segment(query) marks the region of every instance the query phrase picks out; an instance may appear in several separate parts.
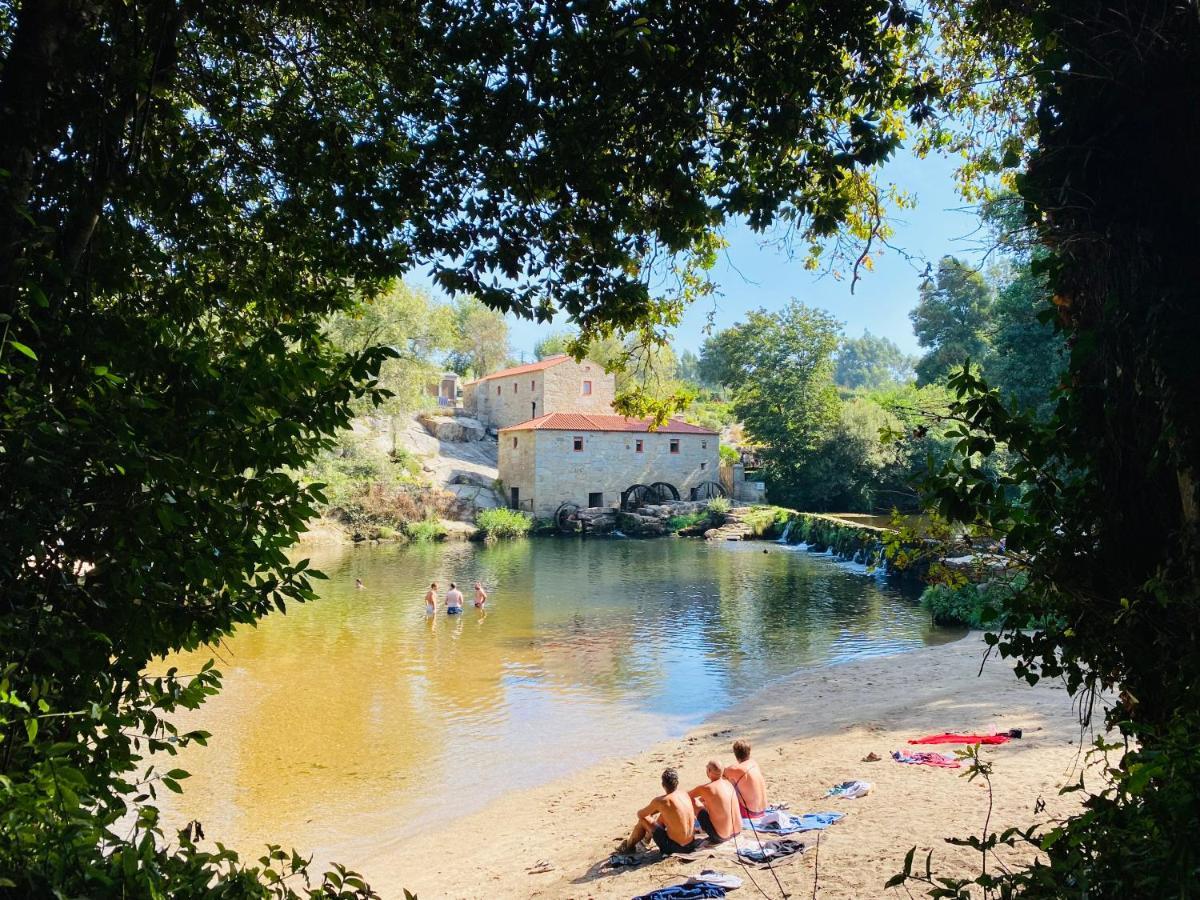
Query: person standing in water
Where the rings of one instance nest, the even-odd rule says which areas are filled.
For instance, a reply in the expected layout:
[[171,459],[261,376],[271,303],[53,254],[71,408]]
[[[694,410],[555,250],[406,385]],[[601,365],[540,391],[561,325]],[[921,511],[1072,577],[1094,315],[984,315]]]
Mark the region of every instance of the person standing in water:
[[438,587],[437,582],[432,582],[424,597],[425,600],[426,614],[431,615],[435,612],[436,606],[436,594]]
[[446,597],[447,614],[452,615],[461,614],[463,606],[463,595],[457,588],[456,583],[450,582],[450,588],[447,592]]
[[474,606],[478,609],[482,609],[486,603],[488,595],[482,586],[481,582],[477,581],[474,585],[475,595]]

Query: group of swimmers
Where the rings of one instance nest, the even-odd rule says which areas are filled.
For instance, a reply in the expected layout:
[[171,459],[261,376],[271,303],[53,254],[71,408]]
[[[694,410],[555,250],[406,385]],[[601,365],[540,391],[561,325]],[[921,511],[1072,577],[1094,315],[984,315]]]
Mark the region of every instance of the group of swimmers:
[[[463,612],[464,597],[454,582],[450,582],[445,598],[446,614],[451,615],[457,615]],[[426,614],[432,616],[436,611],[438,586],[437,582],[432,582],[424,597]],[[475,581],[474,586],[475,599],[473,605],[478,609],[484,609],[488,596],[480,581]]]
[[663,792],[637,813],[637,821],[629,838],[622,842],[618,852],[629,853],[651,839],[663,854],[692,852],[698,844],[695,832],[697,822],[713,844],[731,840],[742,832],[744,818],[752,819],[764,815],[767,805],[765,781],[756,761],[751,759],[751,746],[746,740],[736,740],[731,747],[737,762],[723,769],[716,760],[710,760],[706,767],[708,781],[686,792],[679,788],[679,775],[673,767],[664,770],[661,777]]

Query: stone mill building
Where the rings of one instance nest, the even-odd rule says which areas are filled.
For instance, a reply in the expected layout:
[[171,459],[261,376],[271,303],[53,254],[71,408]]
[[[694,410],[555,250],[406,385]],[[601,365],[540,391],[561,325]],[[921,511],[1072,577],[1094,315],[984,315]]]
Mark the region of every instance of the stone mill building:
[[577,362],[567,354],[559,354],[533,363],[504,369],[469,383],[464,387],[463,404],[466,410],[488,428],[499,430],[557,412],[610,413],[615,396],[615,378],[597,363],[587,360]]
[[707,498],[719,478],[718,434],[714,431],[674,419],[649,432],[649,420],[632,419],[609,412],[557,411],[499,429],[499,474],[510,506],[530,512],[538,518],[552,517],[564,502],[587,508],[621,505],[635,489],[667,485],[679,499]]

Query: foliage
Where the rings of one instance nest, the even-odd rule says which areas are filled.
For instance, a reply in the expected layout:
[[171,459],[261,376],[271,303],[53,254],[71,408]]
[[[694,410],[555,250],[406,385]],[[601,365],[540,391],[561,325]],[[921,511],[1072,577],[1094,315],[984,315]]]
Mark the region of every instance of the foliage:
[[733,389],[733,411],[754,440],[767,446],[766,468],[776,482],[787,480],[798,460],[813,452],[838,418],[838,398],[832,382],[832,355],[838,344],[838,323],[828,314],[793,301],[778,313],[751,311],[745,322],[734,326],[717,336],[723,347],[728,371],[725,377]]
[[872,335],[868,330],[861,337],[844,339],[837,352],[834,380],[839,386],[850,389],[881,389],[896,384],[904,384],[912,380],[914,373],[915,359],[902,352],[898,346],[888,338]]
[[719,454],[719,458],[722,465],[727,464],[732,465],[740,462],[741,456],[739,452],[734,447],[721,443],[718,448]]
[[754,538],[778,537],[793,511],[781,507],[761,505],[752,507],[745,511],[741,512],[741,520],[750,530]]
[[668,520],[668,529],[673,532],[678,532],[682,530],[712,523],[712,518],[707,510],[700,510],[695,512],[671,516]]
[[1018,408],[1030,410],[1043,420],[1051,414],[1055,401],[1054,397],[1067,363],[1066,346],[1061,333],[1053,323],[1053,306],[1044,274],[1035,274],[1027,263],[1018,269],[1014,277],[1000,289],[991,313],[991,351],[983,361],[983,372],[988,381],[996,387],[1007,401]]
[[963,365],[968,359],[978,362],[985,354],[989,345],[987,333],[988,318],[992,302],[992,292],[980,274],[954,257],[946,256],[939,262],[935,279],[925,279],[920,288],[920,300],[910,315],[919,344],[930,349],[916,364],[917,384],[921,386],[944,380],[954,367]]
[[[175,4],[133,0],[121,4],[5,3],[0,21],[0,392],[0,571],[7,601],[0,632],[4,692],[0,872],[20,895],[295,895],[305,873],[287,877],[159,835],[152,791],[180,783],[143,756],[172,753],[170,715],[215,691],[217,676],[141,678],[151,657],[220,639],[235,627],[314,596],[306,567],[284,556],[324,495],[295,477],[359,409],[389,399],[372,380],[391,351],[339,352],[323,324],[329,316],[363,309],[405,273],[426,263],[442,289],[477,296],[488,308],[548,320],[560,311],[583,329],[651,327],[679,313],[650,289],[654,254],[711,256],[711,233],[732,215],[763,229],[782,214],[804,239],[821,240],[871,208],[863,186],[900,140],[904,51],[915,41],[914,18],[872,0],[819,11],[801,2],[778,5],[771,17],[729,1],[686,10],[638,2],[562,10],[524,4]],[[494,320],[462,299],[470,334],[495,339]],[[354,877],[334,874],[313,893],[369,895]],[[492,361],[483,346],[457,347],[473,367]],[[821,42],[794,41],[819,28]]]
[[429,511],[423,519],[408,522],[405,527],[405,531],[410,540],[417,543],[428,543],[443,540],[447,534],[446,529],[441,520],[434,512]]
[[709,501],[706,508],[709,514],[714,518],[723,517],[728,514],[732,506],[731,501],[726,498],[720,497],[716,497]]
[[[325,333],[333,347],[344,352],[360,352],[374,346],[385,345],[393,349],[396,355],[382,364],[377,379],[380,386],[391,394],[375,411],[393,415],[404,413],[430,403],[424,387],[441,373],[434,360],[449,349],[456,338],[455,321],[449,308],[435,302],[429,293],[397,280],[384,293],[360,297],[350,308],[336,311],[326,322]],[[358,412],[368,411],[360,406]]]
[[[708,398],[698,398],[691,401],[682,414],[682,418],[687,422],[720,432],[737,420],[732,402]],[[731,448],[727,448],[730,452],[737,453]],[[726,449],[722,444],[722,450]]]
[[486,306],[473,296],[461,294],[453,301],[452,313],[454,328],[454,343],[446,362],[449,368],[461,374],[479,377],[502,368],[509,363],[510,353],[508,338],[508,325],[502,313]]
[[[1020,574],[1011,578],[983,582],[965,581],[960,584],[935,583],[927,586],[920,599],[921,605],[930,611],[934,623],[939,625],[962,626],[974,629],[993,628],[1003,624],[1003,610],[1008,601],[1018,592],[1025,589],[1027,579]],[[1030,626],[1027,621],[1022,627]]]
[[522,537],[528,534],[533,525],[532,517],[523,512],[502,507],[495,508],[480,510],[476,517],[475,524],[486,539],[497,539]]
[[573,332],[560,330],[549,333],[535,343],[533,350],[534,355],[537,360],[542,360],[552,356],[567,353],[574,336]]

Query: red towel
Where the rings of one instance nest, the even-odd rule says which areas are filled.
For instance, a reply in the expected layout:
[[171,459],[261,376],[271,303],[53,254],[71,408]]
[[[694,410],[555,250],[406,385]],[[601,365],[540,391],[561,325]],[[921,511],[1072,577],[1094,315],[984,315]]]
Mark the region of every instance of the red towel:
[[1008,742],[1011,738],[1006,734],[979,735],[969,734],[944,733],[907,741],[911,744],[979,744],[996,745]]

